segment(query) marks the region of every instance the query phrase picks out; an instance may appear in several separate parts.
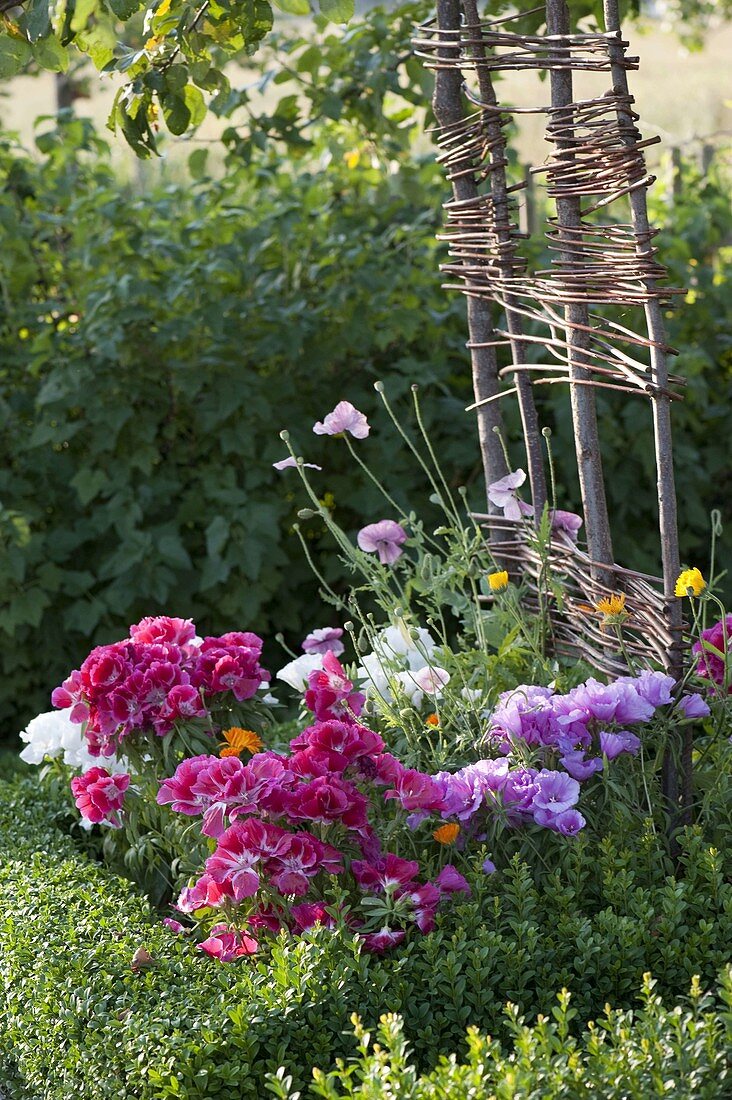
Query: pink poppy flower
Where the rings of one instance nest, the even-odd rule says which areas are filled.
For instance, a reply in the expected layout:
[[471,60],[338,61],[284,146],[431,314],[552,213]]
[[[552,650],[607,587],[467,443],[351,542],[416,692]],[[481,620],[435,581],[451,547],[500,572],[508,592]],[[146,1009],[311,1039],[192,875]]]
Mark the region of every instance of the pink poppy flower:
[[[272,464],[273,468],[280,471],[290,468],[297,468],[298,464],[296,458],[290,455],[284,459],[278,461]],[[322,471],[322,467],[316,464],[304,462],[303,467],[314,469],[318,471]]]
[[341,639],[344,632],[341,628],[330,627],[317,629],[308,634],[302,643],[302,648],[305,653],[325,654],[330,651],[337,657],[344,653],[345,647]]
[[515,491],[526,481],[526,473],[520,469],[488,485],[488,497],[493,504],[502,509],[505,517],[514,520],[521,519],[522,510]]
[[107,822],[117,828],[122,827],[118,814],[122,807],[125,794],[130,782],[130,776],[126,773],[111,774],[103,767],[93,767],[83,774],[71,780],[71,789],[81,816],[93,823]]
[[322,422],[317,422],[313,427],[314,434],[335,436],[347,432],[357,439],[364,439],[369,435],[370,429],[366,416],[358,410],[348,401],[340,401]]
[[403,553],[401,548],[407,537],[406,533],[402,527],[393,520],[385,519],[373,524],[367,525],[358,532],[357,541],[359,548],[367,553],[376,553],[381,564],[393,564]]

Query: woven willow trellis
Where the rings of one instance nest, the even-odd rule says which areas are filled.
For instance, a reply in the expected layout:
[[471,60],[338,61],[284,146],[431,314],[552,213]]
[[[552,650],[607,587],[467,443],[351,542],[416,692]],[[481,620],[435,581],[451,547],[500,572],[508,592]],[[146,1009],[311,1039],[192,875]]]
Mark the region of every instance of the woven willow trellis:
[[[547,0],[546,6],[495,20],[480,19],[475,0],[437,0],[436,17],[418,28],[414,50],[435,73],[434,113],[438,124],[439,157],[452,187],[443,239],[449,243],[448,287],[467,294],[469,341],[484,470],[488,484],[507,473],[501,441],[500,399],[515,392],[521,415],[534,514],[540,516],[547,500],[540,423],[534,399],[534,387],[568,383],[585,523],[586,548],[559,530],[551,536],[550,568],[565,579],[567,600],[550,614],[555,651],[581,656],[609,674],[626,671],[626,658],[612,634],[603,629],[591,606],[610,591],[624,591],[630,617],[624,627],[626,650],[640,665],[659,663],[677,677],[682,667],[681,601],[674,597],[679,559],[670,416],[672,402],[679,398],[684,379],[669,373],[663,310],[676,291],[660,285],[666,270],[657,262],[645,193],[652,181],[642,150],[659,139],[641,139],[626,74],[639,66],[622,37],[617,0],[604,0],[604,32],[573,31],[566,0]],[[651,403],[657,474],[662,578],[641,574],[615,564],[605,494],[595,400],[598,387],[645,398]],[[548,220],[547,235],[553,258],[549,269],[529,273],[516,220],[515,195],[526,183],[508,184],[506,128],[511,118],[536,112],[546,116],[545,134],[551,150],[545,164],[531,170],[543,176],[555,212]],[[482,515],[495,555],[523,574],[535,602],[541,561],[524,523],[489,513]],[[497,100],[492,75],[507,70],[548,72],[550,102],[531,108],[502,105]],[[574,97],[573,73],[595,73],[600,86],[591,98]],[[638,331],[605,316],[608,304],[638,313]],[[546,34],[521,33],[522,19],[544,11]],[[667,795],[676,798],[674,769],[667,767]],[[499,369],[498,348],[507,348],[511,365]],[[689,775],[689,741],[682,752],[682,773]]]

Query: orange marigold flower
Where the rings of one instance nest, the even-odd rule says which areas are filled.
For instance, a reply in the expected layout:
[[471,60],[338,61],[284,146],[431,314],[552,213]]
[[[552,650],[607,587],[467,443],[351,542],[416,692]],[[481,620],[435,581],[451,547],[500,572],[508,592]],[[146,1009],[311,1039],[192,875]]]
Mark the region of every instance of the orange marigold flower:
[[431,713],[426,719],[426,725],[433,727],[438,727],[440,723],[438,715],[435,713]]
[[458,836],[461,830],[460,824],[454,823],[448,823],[437,828],[433,833],[433,838],[439,843],[443,845],[448,845],[454,843]]
[[245,750],[253,754],[259,752],[263,746],[261,738],[253,731],[244,729],[240,727],[232,727],[223,731],[222,735],[225,740],[225,744],[221,745],[219,753],[220,757],[240,756]]

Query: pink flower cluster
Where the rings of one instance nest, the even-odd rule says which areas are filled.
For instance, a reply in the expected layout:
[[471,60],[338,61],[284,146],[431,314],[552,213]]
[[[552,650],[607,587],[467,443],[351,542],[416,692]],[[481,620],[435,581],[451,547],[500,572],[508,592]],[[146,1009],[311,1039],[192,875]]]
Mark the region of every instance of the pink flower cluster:
[[104,822],[118,828],[122,826],[119,815],[130,780],[129,774],[125,773],[112,774],[103,767],[93,767],[83,774],[71,780],[71,789],[74,796],[76,805],[82,817],[91,822],[97,824]]
[[[284,926],[298,933],[318,923],[333,925],[322,898],[329,877],[350,872],[349,881],[366,893],[383,895],[386,918],[374,931],[360,922],[364,950],[381,951],[402,941],[411,923],[424,933],[433,927],[437,906],[444,897],[458,891],[470,892],[466,880],[452,867],[445,868],[434,883],[418,881],[419,865],[384,851],[368,817],[372,804],[366,788],[383,782],[392,765],[381,737],[358,721],[364,698],[356,692],[333,653],[325,654],[324,669],[311,673],[305,699],[317,720],[291,741],[288,756],[264,751],[245,763],[236,757],[201,756],[184,760],[173,775],[162,783],[156,799],[179,813],[202,817],[202,834],[216,839],[216,848],[205,862],[205,873],[179,896],[177,908],[188,915],[202,909],[221,910],[239,923],[225,924],[200,947],[225,962],[247,952],[238,938],[242,924],[250,930],[277,931]],[[293,906],[290,899],[306,899]]]
[[71,709],[71,721],[85,724],[85,735],[91,755],[112,756],[121,740],[137,730],[150,730],[161,736],[168,734],[177,721],[208,717],[208,700],[213,696],[229,692],[239,701],[250,699],[270,675],[259,666],[263,641],[253,633],[231,632],[218,637],[197,638],[194,624],[189,620],[160,616],[147,618],[130,628],[130,639],[95,648],[81,665],[52,694],[53,705],[60,709]]

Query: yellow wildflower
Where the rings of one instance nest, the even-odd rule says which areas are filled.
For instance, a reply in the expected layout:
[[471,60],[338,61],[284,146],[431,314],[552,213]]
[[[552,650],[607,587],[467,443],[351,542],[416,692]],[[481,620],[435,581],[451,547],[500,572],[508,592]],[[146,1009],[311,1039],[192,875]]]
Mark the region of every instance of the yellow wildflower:
[[509,575],[507,571],[503,570],[488,574],[488,583],[492,592],[498,592],[504,590],[509,585]]
[[680,598],[689,594],[698,598],[706,587],[706,583],[699,569],[695,567],[694,568],[682,571],[677,579],[675,587],[675,595]]
[[454,843],[458,836],[461,830],[460,824],[455,823],[448,823],[437,828],[433,833],[433,837],[439,844],[446,845]]
[[253,731],[237,727],[232,727],[222,732],[225,743],[220,748],[219,756],[223,758],[233,756],[239,757],[244,750],[252,753],[257,753],[262,749],[263,743],[259,736]]

